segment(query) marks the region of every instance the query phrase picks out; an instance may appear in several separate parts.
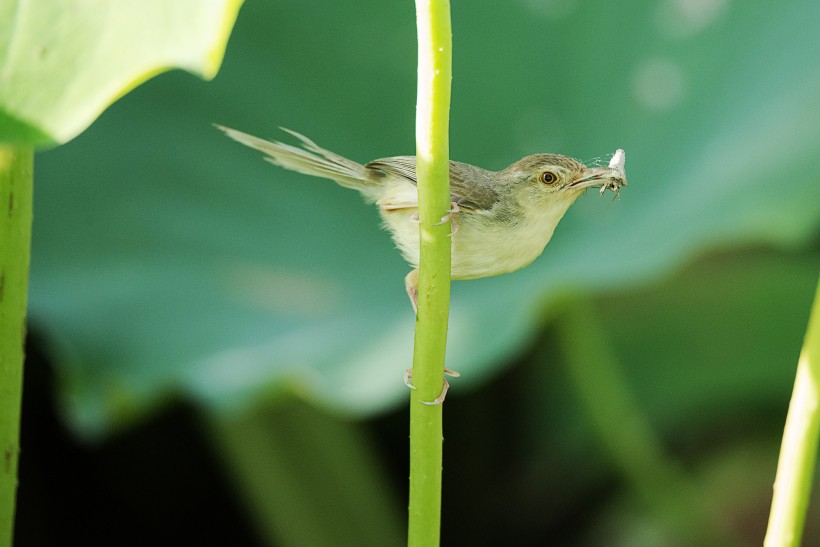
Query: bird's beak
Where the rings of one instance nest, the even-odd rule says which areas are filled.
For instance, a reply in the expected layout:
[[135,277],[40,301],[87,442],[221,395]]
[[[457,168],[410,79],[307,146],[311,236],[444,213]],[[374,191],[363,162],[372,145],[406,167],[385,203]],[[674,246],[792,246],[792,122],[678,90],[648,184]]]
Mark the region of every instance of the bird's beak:
[[[609,187],[613,184],[613,180],[618,180],[619,173],[610,168],[597,167],[595,168],[588,168],[584,169],[579,178],[570,183],[569,187],[576,189],[605,186]],[[624,183],[619,183],[618,186],[625,186],[625,180]]]
[[608,167],[585,168],[577,179],[570,183],[568,187],[575,189],[583,189],[593,187],[600,187],[602,195],[606,189],[611,189],[617,194],[621,187],[627,186],[627,183],[624,166],[624,155],[622,150],[618,150],[610,162]]

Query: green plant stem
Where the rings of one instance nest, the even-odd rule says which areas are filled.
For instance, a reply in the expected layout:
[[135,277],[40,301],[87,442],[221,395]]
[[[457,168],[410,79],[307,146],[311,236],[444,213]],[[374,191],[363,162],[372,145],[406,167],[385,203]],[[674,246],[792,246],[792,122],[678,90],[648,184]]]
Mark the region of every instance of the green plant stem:
[[450,208],[448,127],[450,98],[452,43],[449,0],[416,0],[418,39],[418,78],[416,132],[420,243],[419,293],[414,346],[413,383],[417,389],[411,391],[410,416],[410,480],[408,546],[431,546],[439,544],[440,530],[443,431],[442,424],[442,405],[433,406],[422,404],[436,399],[441,394],[449,313],[451,256],[450,221],[437,225]]
[[561,348],[567,363],[567,370],[585,410],[610,456],[621,471],[647,500],[652,502],[665,487],[657,481],[657,477],[670,475],[670,471],[663,460],[663,449],[659,439],[641,411],[621,368],[608,343],[606,331],[599,323],[591,303],[579,297],[565,307],[557,323],[561,337]]
[[699,505],[690,480],[676,464],[665,457],[662,442],[643,413],[623,370],[608,341],[609,331],[600,324],[592,304],[583,298],[578,298],[565,305],[557,323],[559,329],[561,349],[566,358],[568,374],[597,434],[615,466],[647,508],[651,508],[672,536],[686,539],[693,544],[703,544],[704,538],[722,532],[714,528],[705,508]]
[[240,413],[213,416],[209,423],[216,443],[233,478],[233,484],[267,544],[283,546],[329,545],[395,546],[404,534],[403,507],[385,485],[389,482],[370,440],[359,424],[322,410],[294,397],[280,397],[274,402],[261,404]]
[[820,329],[820,286],[819,282],[807,331],[797,368],[796,377],[785,426],[774,486],[773,499],[766,537],[764,543],[765,547],[798,546],[801,541],[806,513],[809,502],[817,453],[818,437],[820,433]]
[[13,148],[0,146],[0,547],[10,547],[12,543],[17,483],[17,474],[25,333],[26,329],[25,316],[26,311],[32,216],[33,152],[31,148]]

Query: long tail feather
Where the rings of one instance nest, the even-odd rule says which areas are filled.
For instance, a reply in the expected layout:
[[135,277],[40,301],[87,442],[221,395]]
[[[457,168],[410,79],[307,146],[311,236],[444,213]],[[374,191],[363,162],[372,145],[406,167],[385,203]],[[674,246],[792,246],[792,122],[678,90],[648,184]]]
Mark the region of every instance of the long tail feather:
[[226,134],[226,135],[240,143],[260,151],[267,155],[266,160],[276,165],[301,173],[331,179],[343,186],[367,193],[367,189],[373,184],[369,182],[367,169],[362,165],[322,148],[310,139],[294,131],[284,128],[280,128],[301,140],[303,149],[277,141],[268,141],[243,132],[219,125],[215,126]]

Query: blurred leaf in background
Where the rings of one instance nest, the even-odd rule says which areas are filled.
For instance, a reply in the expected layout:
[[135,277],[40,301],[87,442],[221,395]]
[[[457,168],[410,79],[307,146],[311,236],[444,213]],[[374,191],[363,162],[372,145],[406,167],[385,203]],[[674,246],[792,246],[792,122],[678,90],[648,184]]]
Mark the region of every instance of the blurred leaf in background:
[[[573,295],[590,294],[639,407],[698,487],[702,502],[715,502],[714,519],[740,524],[735,537],[759,539],[756,497],[763,490],[765,518],[779,435],[816,278],[820,194],[815,159],[820,148],[820,46],[809,22],[820,20],[820,3],[803,0],[772,8],[748,2],[663,0],[625,6],[604,2],[518,0],[500,7],[461,6],[454,9],[454,67],[451,157],[497,170],[528,153],[557,152],[604,162],[618,146],[627,151],[630,185],[615,203],[591,193],[572,207],[543,256],[525,270],[496,278],[454,283],[448,365],[462,371],[448,413],[444,538],[519,538],[518,545],[566,532],[574,517],[585,534],[619,535],[625,545],[652,544],[652,522],[634,517],[640,502],[612,485],[622,480],[591,433],[548,324]],[[279,125],[301,131],[329,149],[359,161],[414,152],[415,32],[412,3],[249,1],[241,13],[220,75],[208,85],[174,72],[152,80],[120,101],[78,139],[38,157],[30,316],[56,358],[62,409],[77,432],[94,437],[136,422],[162,402],[183,396],[208,412],[242,487],[265,526],[287,514],[259,483],[270,461],[329,467],[320,457],[300,459],[297,450],[320,450],[286,440],[264,443],[252,417],[260,404],[292,392],[316,405],[356,416],[372,416],[407,400],[401,374],[410,364],[413,319],[401,283],[407,267],[379,226],[377,211],[354,194],[331,183],[276,169],[212,129],[212,121],[280,139]],[[334,441],[332,462],[360,458],[356,432]],[[364,466],[328,470],[334,476],[362,477]],[[296,411],[295,431],[313,427],[309,412]],[[325,480],[328,497],[348,483]],[[275,456],[280,444],[294,448],[286,457]],[[514,377],[498,375],[517,360]],[[390,476],[406,477],[400,460]],[[383,484],[382,474],[374,469],[368,479]],[[743,469],[731,478],[717,469]]]
[[[298,129],[328,148],[360,161],[413,151],[414,29],[410,4],[248,2],[239,22],[221,75],[209,86],[178,74],[163,75],[122,100],[76,141],[39,157],[31,293],[31,320],[49,333],[60,360],[68,414],[78,428],[93,433],[140,415],[170,393],[184,393],[209,406],[234,409],[272,390],[295,389],[319,403],[359,413],[384,409],[405,399],[401,375],[411,356],[412,317],[402,297],[403,262],[378,224],[376,210],[331,183],[271,168],[256,155],[225,141],[209,124],[217,122],[276,137],[278,124]],[[455,284],[449,360],[466,375],[462,385],[489,377],[505,356],[530,338],[548,298],[568,289],[601,291],[646,282],[707,249],[758,242],[795,247],[809,242],[820,220],[816,175],[809,167],[820,145],[820,129],[809,114],[820,109],[820,45],[809,32],[793,32],[820,14],[817,4],[806,0],[780,7],[775,14],[751,4],[666,1],[620,8],[605,2],[567,3],[565,11],[531,0],[509,4],[501,17],[496,9],[468,7],[455,10],[456,54],[452,126],[453,158],[497,169],[527,153],[553,150],[585,159],[627,149],[631,186],[616,203],[587,195],[567,216],[544,255],[526,270],[497,278]]]

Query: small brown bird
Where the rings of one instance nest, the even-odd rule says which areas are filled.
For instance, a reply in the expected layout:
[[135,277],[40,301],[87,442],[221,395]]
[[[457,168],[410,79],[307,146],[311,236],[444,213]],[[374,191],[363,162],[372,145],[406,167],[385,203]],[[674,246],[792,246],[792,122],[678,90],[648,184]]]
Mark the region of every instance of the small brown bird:
[[[451,274],[453,279],[471,279],[497,275],[517,270],[529,264],[540,255],[551,238],[556,226],[569,207],[588,187],[599,187],[602,195],[609,188],[618,195],[621,187],[627,186],[624,150],[618,149],[607,167],[588,167],[569,157],[556,154],[537,154],[527,156],[500,171],[490,171],[465,163],[450,161],[451,217],[453,221]],[[341,185],[361,192],[367,201],[377,204],[384,223],[404,257],[414,268],[404,280],[414,309],[417,304],[419,252],[418,200],[415,156],[401,156],[379,159],[363,165],[326,150],[299,133],[283,129],[301,141],[302,148],[279,142],[268,141],[233,129],[216,126],[234,140],[265,153],[269,162],[297,172],[330,179]]]

